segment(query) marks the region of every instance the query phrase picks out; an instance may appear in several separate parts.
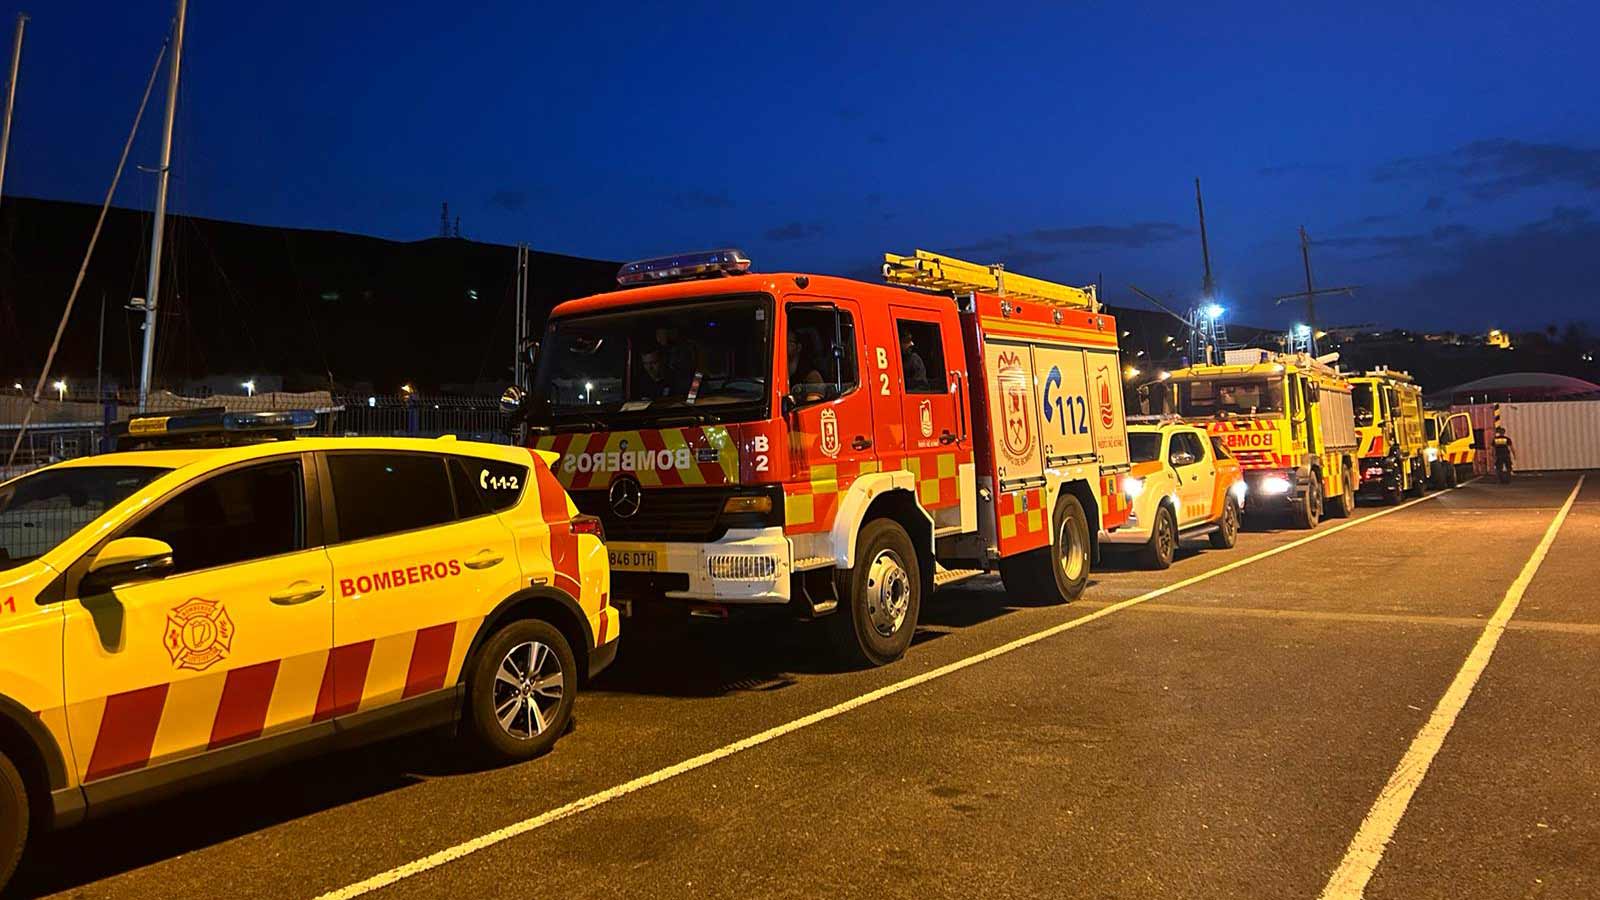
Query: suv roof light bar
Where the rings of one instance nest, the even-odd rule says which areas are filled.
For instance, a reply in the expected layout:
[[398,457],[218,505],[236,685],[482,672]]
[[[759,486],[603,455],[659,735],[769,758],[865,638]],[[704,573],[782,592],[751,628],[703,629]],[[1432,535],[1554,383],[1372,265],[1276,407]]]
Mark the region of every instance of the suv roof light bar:
[[294,438],[297,432],[313,428],[317,425],[316,413],[306,409],[262,412],[231,412],[223,407],[208,407],[171,415],[136,415],[110,426],[109,433],[114,449],[119,451],[178,447],[220,447]]

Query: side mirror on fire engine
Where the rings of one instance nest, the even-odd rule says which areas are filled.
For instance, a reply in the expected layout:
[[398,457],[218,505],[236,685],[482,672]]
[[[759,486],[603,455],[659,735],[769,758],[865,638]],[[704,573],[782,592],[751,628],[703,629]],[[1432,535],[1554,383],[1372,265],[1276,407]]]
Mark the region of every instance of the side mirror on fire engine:
[[525,361],[530,368],[536,367],[538,355],[540,348],[539,342],[530,338],[523,341],[519,349]]
[[798,402],[792,394],[784,394],[781,399],[780,404],[782,415],[787,417],[795,412],[798,406]]
[[524,392],[517,386],[508,386],[502,394],[499,400],[499,407],[502,412],[508,414],[513,414],[520,408],[525,396]]

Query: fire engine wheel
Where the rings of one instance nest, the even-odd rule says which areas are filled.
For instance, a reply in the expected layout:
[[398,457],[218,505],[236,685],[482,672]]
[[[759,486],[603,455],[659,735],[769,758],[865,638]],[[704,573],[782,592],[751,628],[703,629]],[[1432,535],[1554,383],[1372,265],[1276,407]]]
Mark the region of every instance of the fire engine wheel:
[[1145,569],[1165,570],[1172,564],[1178,544],[1177,522],[1172,508],[1164,504],[1158,507],[1154,524],[1150,538],[1140,552],[1140,562]]
[[1355,512],[1357,506],[1355,474],[1349,467],[1342,468],[1343,476],[1343,488],[1340,496],[1328,500],[1328,511],[1333,518],[1347,518]]
[[1001,578],[1008,593],[1023,600],[1041,599],[1051,603],[1065,603],[1077,598],[1087,586],[1091,568],[1091,548],[1087,516],[1078,497],[1064,491],[1057,500],[1052,519],[1054,527],[1052,543],[1048,547],[1000,559]]
[[505,625],[485,643],[475,659],[468,687],[468,730],[474,741],[489,755],[507,762],[528,759],[548,751],[568,727],[577,687],[577,668],[573,651],[563,634],[548,622],[523,618]]
[[1218,522],[1218,529],[1209,535],[1211,545],[1217,549],[1231,549],[1236,545],[1240,524],[1240,510],[1237,501],[1230,495],[1225,501],[1225,507],[1222,519]]
[[1307,483],[1305,493],[1301,501],[1291,512],[1291,521],[1294,528],[1301,529],[1312,529],[1319,523],[1323,512],[1323,495],[1319,477],[1312,477]]
[[857,539],[857,563],[850,571],[838,573],[840,596],[848,598],[849,610],[829,617],[830,635],[842,662],[853,667],[885,665],[901,657],[910,645],[919,616],[922,587],[918,557],[910,537],[896,521],[879,518],[866,523]]
[[28,838],[30,809],[25,785],[21,775],[13,763],[4,753],[0,753],[0,891],[3,891],[21,858]]

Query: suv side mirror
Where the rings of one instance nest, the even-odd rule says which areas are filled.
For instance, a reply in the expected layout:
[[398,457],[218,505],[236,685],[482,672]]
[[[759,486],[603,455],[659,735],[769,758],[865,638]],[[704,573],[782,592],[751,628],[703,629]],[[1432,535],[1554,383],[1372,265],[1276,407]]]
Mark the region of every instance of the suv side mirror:
[[109,542],[92,560],[80,587],[80,594],[102,593],[120,585],[163,578],[170,574],[174,568],[173,549],[169,544],[156,539],[137,537],[123,537]]
[[1178,467],[1190,465],[1196,462],[1194,455],[1186,451],[1175,451],[1170,456],[1170,460],[1173,465]]

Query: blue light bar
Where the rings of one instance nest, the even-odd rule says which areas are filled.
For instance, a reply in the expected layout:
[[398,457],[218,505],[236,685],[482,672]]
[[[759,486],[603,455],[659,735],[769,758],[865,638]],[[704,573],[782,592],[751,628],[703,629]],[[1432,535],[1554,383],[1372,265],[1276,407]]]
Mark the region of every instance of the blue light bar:
[[749,258],[736,248],[724,248],[635,261],[622,266],[616,279],[620,285],[635,285],[735,275],[747,273],[751,264]]
[[113,442],[142,441],[146,443],[183,441],[191,443],[209,438],[221,444],[274,437],[292,437],[294,432],[314,428],[318,422],[313,410],[296,410],[257,412],[233,412],[217,407],[197,409],[174,415],[136,415],[123,422],[114,423],[109,430]]

